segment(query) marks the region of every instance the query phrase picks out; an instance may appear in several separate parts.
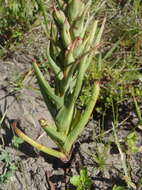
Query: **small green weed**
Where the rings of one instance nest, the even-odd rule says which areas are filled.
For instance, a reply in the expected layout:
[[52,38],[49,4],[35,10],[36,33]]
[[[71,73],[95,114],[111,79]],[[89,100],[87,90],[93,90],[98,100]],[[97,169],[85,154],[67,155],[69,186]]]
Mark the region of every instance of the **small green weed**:
[[1,161],[5,163],[2,173],[0,176],[0,183],[3,183],[10,179],[10,177],[14,176],[14,174],[17,169],[16,165],[11,160],[11,158],[8,152],[1,147],[3,146],[0,146],[1,155],[0,156],[0,163]]
[[130,132],[126,138],[126,143],[129,149],[132,153],[137,153],[139,150],[140,149],[136,146],[137,136],[136,132],[131,132],[131,134]]
[[96,154],[92,154],[92,157],[94,161],[95,161],[97,165],[99,170],[105,170],[108,166],[107,162],[108,158],[109,150],[110,150],[110,146],[108,145],[106,145],[102,143],[103,144],[99,143],[98,144],[97,150]]
[[[14,174],[17,169],[17,167],[15,163],[12,162],[14,161],[12,161],[9,153],[5,150],[4,149],[2,145],[0,145],[0,163],[3,163],[2,166],[3,164],[3,168],[1,170],[0,179],[0,183],[5,183],[8,179],[9,181],[10,177],[14,176]],[[6,110],[3,115],[0,119],[0,128],[1,128],[7,112],[7,110]],[[4,146],[4,142],[3,137],[1,134],[0,137],[2,141],[2,142]],[[16,143],[16,139],[15,140],[14,142]],[[18,141],[17,144],[19,143]],[[18,137],[14,137],[16,138]]]
[[75,190],[90,190],[91,188],[92,181],[90,177],[89,178],[87,168],[83,168],[85,169],[81,169],[80,174],[81,175],[77,175],[72,177],[71,176],[70,183],[76,187],[78,188]]
[[20,144],[22,144],[24,141],[20,138],[16,136],[14,136],[12,140],[12,145],[16,148],[18,149]]
[[[120,157],[120,159],[122,166],[124,174],[123,180],[124,179],[126,181],[128,188],[132,189],[130,188],[136,189],[136,186],[132,181],[130,174],[128,170],[127,161],[125,152],[123,152],[120,144],[119,138],[117,134],[117,130],[116,130],[118,127],[118,108],[116,107],[115,109],[113,99],[112,101],[112,106],[113,116],[113,120],[112,124],[114,136],[115,142],[119,151]],[[131,142],[131,145],[134,141],[133,142],[131,138],[130,137],[131,141],[129,140],[129,144]],[[134,147],[134,144],[133,145]]]
[[125,190],[124,187],[119,186],[115,185],[114,185],[112,189],[113,190]]
[[18,91],[22,89],[23,87],[24,89],[24,76],[20,75],[21,76],[15,77],[17,78],[12,81],[10,81],[10,85],[14,91]]
[[137,186],[137,190],[141,190],[142,188],[142,179],[141,177],[138,181]]

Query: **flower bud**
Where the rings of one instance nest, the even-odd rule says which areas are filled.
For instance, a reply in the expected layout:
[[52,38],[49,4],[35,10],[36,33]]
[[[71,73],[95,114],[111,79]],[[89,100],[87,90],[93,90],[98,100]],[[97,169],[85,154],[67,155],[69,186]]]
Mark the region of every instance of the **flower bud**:
[[65,19],[66,19],[63,11],[59,10],[58,11],[55,7],[54,9],[54,18],[57,22],[59,25],[63,25],[65,21]]
[[74,21],[77,17],[81,15],[84,7],[84,5],[81,0],[72,0],[70,4],[69,2],[68,8],[68,12],[69,18],[71,21]]
[[72,40],[71,39],[70,31],[68,30],[70,30],[70,26],[67,20],[66,19],[63,25],[62,34],[62,38],[64,45],[66,48],[70,45]]

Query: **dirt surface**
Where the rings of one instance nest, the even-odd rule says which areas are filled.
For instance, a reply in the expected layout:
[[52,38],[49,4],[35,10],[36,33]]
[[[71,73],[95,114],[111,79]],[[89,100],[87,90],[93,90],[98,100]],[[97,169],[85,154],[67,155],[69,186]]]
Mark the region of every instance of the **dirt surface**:
[[[69,178],[74,175],[78,174],[81,168],[86,166],[93,181],[92,190],[111,190],[114,184],[123,186],[127,189],[125,181],[123,178],[123,170],[119,152],[114,142],[114,137],[111,129],[112,125],[111,126],[112,119],[109,112],[106,114],[105,125],[106,131],[111,130],[105,136],[102,141],[96,141],[96,136],[99,135],[99,124],[97,120],[93,119],[87,125],[85,130],[75,145],[70,162],[65,164],[54,158],[39,152],[26,143],[21,144],[17,150],[12,144],[13,133],[10,127],[11,123],[15,120],[20,120],[20,128],[33,139],[38,139],[39,142],[50,147],[55,147],[54,145],[41,129],[38,122],[41,117],[48,119],[49,122],[53,122],[51,117],[44,103],[36,84],[36,79],[32,74],[28,75],[27,72],[32,71],[31,66],[31,59],[40,57],[44,48],[46,39],[39,29],[35,29],[28,37],[25,36],[23,43],[12,52],[7,52],[6,56],[0,60],[0,111],[2,116],[6,111],[6,116],[0,131],[1,139],[0,137],[0,142],[5,151],[10,155],[11,162],[16,165],[17,168],[15,173],[7,182],[0,184],[0,190],[49,190],[47,189],[56,190],[69,190],[74,189],[69,182]],[[131,109],[131,105],[126,102],[119,108],[120,116],[119,120],[120,124],[118,131],[119,140],[124,141],[124,139],[131,129],[136,126],[137,121],[134,113]],[[126,159],[133,183],[137,184],[142,176],[142,172],[141,168],[142,164],[142,153],[133,154],[127,155]],[[104,170],[99,168],[93,156],[102,148],[107,145],[108,142],[112,142],[108,150],[106,163],[108,163]],[[137,129],[138,139],[138,146],[142,146],[142,131]],[[0,174],[2,175],[6,165],[4,161],[0,161]],[[26,76],[22,84],[17,82],[20,76]],[[124,123],[123,121],[128,117],[128,118]],[[36,36],[33,39],[32,36]],[[30,44],[31,37],[32,40]]]

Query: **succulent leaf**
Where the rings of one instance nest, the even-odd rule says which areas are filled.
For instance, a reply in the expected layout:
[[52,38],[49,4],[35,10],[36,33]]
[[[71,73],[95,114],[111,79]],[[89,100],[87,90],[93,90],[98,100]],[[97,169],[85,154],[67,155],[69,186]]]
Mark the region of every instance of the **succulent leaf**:
[[63,78],[63,74],[61,70],[56,64],[52,58],[50,56],[49,47],[50,49],[50,44],[49,42],[47,49],[46,53],[47,53],[48,62],[51,68],[55,74],[58,79],[61,80]]
[[63,103],[61,98],[55,95],[54,90],[53,90],[45,79],[43,75],[37,65],[36,62],[33,62],[33,65],[35,72],[38,82],[42,89],[44,89],[45,93],[51,98],[53,102],[56,102],[54,103],[58,106],[56,107],[61,107]]
[[71,148],[73,143],[77,138],[84,128],[88,121],[95,105],[98,98],[100,89],[100,85],[98,81],[94,84],[92,91],[92,95],[89,102],[87,107],[85,111],[83,113],[81,117],[81,118],[77,124],[69,134],[65,142],[64,147],[63,147],[65,152],[69,152]]
[[64,23],[66,18],[63,11],[55,9],[57,8],[55,6],[54,8],[54,14],[53,12],[54,17],[58,24],[62,26]]
[[60,109],[56,117],[56,118],[55,122],[57,127],[57,131],[61,132],[65,135],[67,135],[68,131],[69,131],[70,125],[72,121],[74,108],[74,104],[72,107],[65,106]]
[[72,41],[70,33],[70,25],[68,21],[66,20],[68,19],[66,19],[63,25],[62,34],[62,38],[65,48],[66,48],[70,45]]
[[68,13],[70,21],[74,21],[74,20],[78,18],[76,17],[79,17],[82,13],[84,6],[84,5],[81,0],[73,0],[69,3],[68,8]]
[[55,129],[56,128],[48,124],[46,120],[42,119],[40,119],[39,122],[41,126],[50,138],[55,142],[61,145],[63,145],[65,140],[65,136],[60,132],[56,132],[58,131]]
[[90,0],[85,7],[83,7],[82,15],[80,12],[80,16],[74,21],[72,29],[73,29],[72,33],[73,31],[73,36],[76,37],[81,36],[79,37],[83,38],[85,33],[84,29],[86,16],[88,14],[91,3],[90,5]]
[[19,129],[15,126],[17,125],[12,125],[13,130],[15,131],[17,135],[23,139],[25,141],[34,147],[38,149],[38,150],[48,154],[56,157],[61,159],[65,161],[66,159],[67,161],[67,158],[65,154],[61,152],[55,150],[47,147],[43,145],[40,144],[32,139],[26,135]]

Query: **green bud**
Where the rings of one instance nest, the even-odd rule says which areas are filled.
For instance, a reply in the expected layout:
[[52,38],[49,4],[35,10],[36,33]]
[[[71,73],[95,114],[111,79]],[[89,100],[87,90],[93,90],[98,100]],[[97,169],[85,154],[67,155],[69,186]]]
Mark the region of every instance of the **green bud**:
[[89,6],[88,6],[90,4],[87,4],[87,6],[86,5],[84,10],[83,8],[84,11],[83,12],[78,19],[77,18],[73,25],[73,36],[76,37],[81,36],[79,37],[83,38],[85,33],[84,30],[86,16],[89,10]]
[[55,7],[54,9],[54,18],[57,22],[59,25],[63,25],[65,21],[65,19],[66,19],[63,11],[59,10],[58,11]]
[[74,57],[77,58],[83,54],[83,53],[87,51],[87,46],[88,48],[87,44],[89,40],[89,36],[87,36],[87,37],[83,39],[81,37],[79,41],[78,40],[78,45],[74,50]]
[[52,41],[56,42],[57,40],[57,29],[53,23],[51,23],[50,32],[50,34]]
[[65,63],[67,66],[68,67],[70,66],[68,65],[76,60],[74,59],[73,55],[74,43],[72,43],[72,45],[71,43],[65,53]]
[[70,33],[69,29],[70,31],[70,26],[68,21],[66,19],[63,25],[62,34],[62,39],[65,47],[67,48],[71,43],[72,42]]
[[68,10],[69,18],[72,22],[73,21],[82,14],[84,6],[84,5],[81,0],[73,0],[69,3]]

